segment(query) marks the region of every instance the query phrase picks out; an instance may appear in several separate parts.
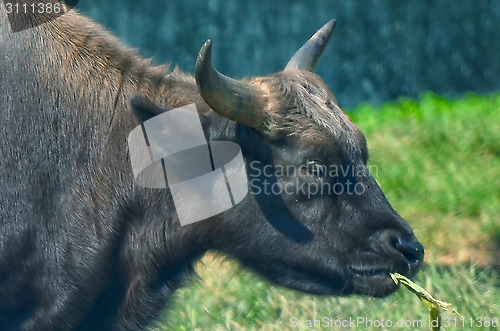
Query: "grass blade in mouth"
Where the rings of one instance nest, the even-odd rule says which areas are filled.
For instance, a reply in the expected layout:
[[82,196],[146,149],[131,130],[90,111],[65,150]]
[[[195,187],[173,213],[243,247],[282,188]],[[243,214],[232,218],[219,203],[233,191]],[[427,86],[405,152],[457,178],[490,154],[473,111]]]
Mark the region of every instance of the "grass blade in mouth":
[[437,326],[432,326],[432,330],[439,330],[441,323],[439,308],[441,308],[446,311],[450,311],[460,316],[461,316],[456,310],[452,308],[450,303],[444,302],[436,299],[428,292],[423,288],[412,281],[408,278],[398,273],[390,273],[391,277],[396,284],[402,283],[407,289],[413,293],[422,301],[429,311],[431,321],[437,321]]

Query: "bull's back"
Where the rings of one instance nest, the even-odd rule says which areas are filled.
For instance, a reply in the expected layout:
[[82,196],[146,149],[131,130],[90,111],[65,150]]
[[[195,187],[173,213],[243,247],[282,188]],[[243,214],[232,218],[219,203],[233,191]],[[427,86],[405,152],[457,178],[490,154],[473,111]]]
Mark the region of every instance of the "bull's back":
[[0,134],[0,157],[2,165],[0,172],[0,219],[12,226],[13,222],[49,221],[57,217],[65,195],[77,181],[85,178],[91,170],[93,161],[99,153],[98,148],[105,136],[106,106],[103,102],[101,109],[92,109],[92,104],[88,101],[95,93],[96,87],[91,86],[91,81],[82,84],[80,80],[86,76],[77,68],[73,68],[68,50],[63,47],[57,31],[51,23],[14,33],[11,30],[5,9],[2,5],[0,13],[0,105],[3,129]]

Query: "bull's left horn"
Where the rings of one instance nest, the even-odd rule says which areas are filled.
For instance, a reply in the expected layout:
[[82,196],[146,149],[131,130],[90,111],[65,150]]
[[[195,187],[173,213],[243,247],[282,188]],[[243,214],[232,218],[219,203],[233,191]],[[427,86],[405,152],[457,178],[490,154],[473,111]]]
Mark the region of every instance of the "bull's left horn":
[[210,40],[207,40],[200,50],[196,64],[195,75],[196,83],[202,97],[211,108],[220,115],[233,120],[241,124],[261,130],[264,124],[265,116],[261,99],[261,93],[255,86],[235,80],[220,73],[212,66],[211,52],[212,44]]
[[284,70],[291,69],[295,69],[313,72],[318,61],[330,38],[337,22],[332,19],[320,29],[297,51],[289,61]]

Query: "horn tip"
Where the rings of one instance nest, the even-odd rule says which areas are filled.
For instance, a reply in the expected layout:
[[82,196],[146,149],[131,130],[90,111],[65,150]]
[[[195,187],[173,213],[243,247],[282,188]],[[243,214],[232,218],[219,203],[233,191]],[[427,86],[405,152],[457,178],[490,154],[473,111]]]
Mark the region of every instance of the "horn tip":
[[198,77],[206,66],[206,64],[211,62],[211,57],[212,41],[209,39],[205,41],[199,52],[198,57],[196,63],[196,70],[195,68],[196,76]]
[[332,35],[331,34],[335,28],[337,23],[336,19],[332,19],[326,23],[320,30],[327,31],[327,34],[330,35]]
[[212,41],[209,39],[207,39],[203,45],[202,47],[206,48],[208,47],[209,49],[212,45]]
[[212,43],[213,42],[209,39],[207,39],[200,49],[198,60],[199,60],[206,57],[211,53]]

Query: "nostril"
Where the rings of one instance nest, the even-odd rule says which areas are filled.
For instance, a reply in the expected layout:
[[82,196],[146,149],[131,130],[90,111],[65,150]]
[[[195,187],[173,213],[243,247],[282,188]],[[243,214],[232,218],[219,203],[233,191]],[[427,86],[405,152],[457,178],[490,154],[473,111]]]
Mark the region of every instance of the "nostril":
[[424,248],[422,244],[418,242],[414,242],[406,241],[398,238],[392,241],[393,247],[403,254],[403,255],[409,262],[413,264],[417,264],[421,262],[423,258],[424,254]]

